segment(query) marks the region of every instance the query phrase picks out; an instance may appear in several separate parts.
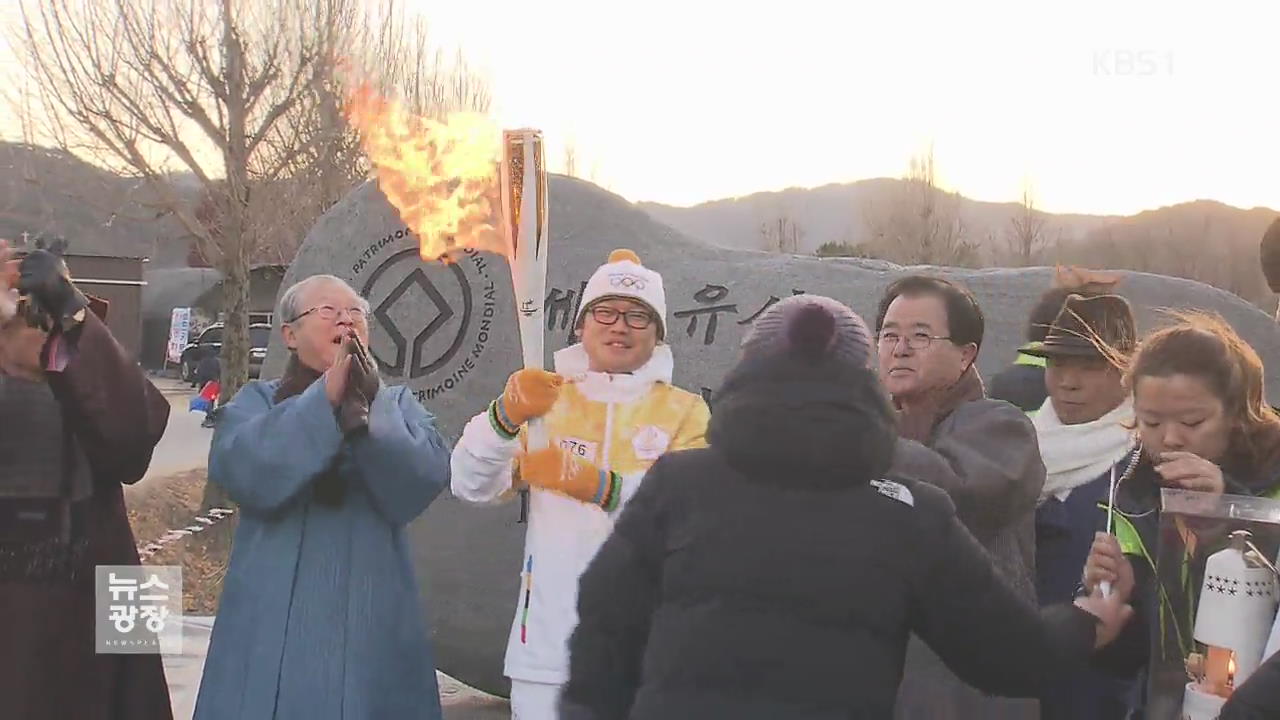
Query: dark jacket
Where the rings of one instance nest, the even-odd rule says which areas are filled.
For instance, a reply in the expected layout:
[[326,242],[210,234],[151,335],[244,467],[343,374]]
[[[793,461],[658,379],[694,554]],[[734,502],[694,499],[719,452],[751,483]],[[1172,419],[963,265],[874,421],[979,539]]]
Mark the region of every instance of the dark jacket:
[[991,399],[1004,400],[1029,413],[1039,410],[1048,396],[1045,381],[1045,367],[1042,359],[1020,353],[1013,364],[991,377],[988,389],[988,395]]
[[775,359],[734,368],[717,398],[708,434],[711,447],[669,454],[656,462],[579,583],[578,625],[571,639],[570,677],[562,694],[564,720],[629,718],[673,720],[714,718],[806,720],[891,717],[910,633],[917,633],[967,682],[994,694],[1035,695],[1051,674],[1088,656],[1094,635],[1092,617],[1069,605],[1039,613],[1012,590],[975,539],[958,520],[947,494],[922,482],[881,480],[895,448],[892,413],[874,375],[864,370],[800,367]]
[[[903,443],[910,452],[899,452],[894,464],[895,476],[919,480],[947,491],[961,522],[989,553],[998,575],[1028,606],[1036,603],[1034,576],[1034,511],[1046,475],[1035,430],[1028,417],[1006,402],[986,399],[964,402],[936,423],[926,447],[910,440]],[[895,716],[900,720],[966,720],[979,717],[985,720],[1039,720],[1039,707],[1035,700],[1016,700],[990,697],[946,668],[945,661],[916,639],[911,643]]]
[[[170,405],[93,313],[74,334],[74,349],[65,370],[47,375],[51,403],[55,403],[92,477],[91,496],[74,504],[70,512],[76,519],[72,545],[84,545],[71,564],[33,578],[28,576],[39,567],[21,544],[0,544],[0,716],[28,720],[167,720],[171,717],[170,698],[159,654],[95,654],[95,565],[139,565],[139,560],[125,507],[121,485],[139,481],[147,470],[154,447],[166,428]],[[4,426],[0,433],[22,432],[22,428]]]
[[[1071,601],[1078,595],[1083,569],[1100,522],[1105,523],[1105,507],[1110,487],[1110,470],[1094,480],[1073,489],[1064,501],[1050,496],[1036,510],[1036,578],[1037,596],[1042,607]],[[1076,672],[1063,676],[1049,688],[1041,702],[1041,720],[1119,720],[1126,715],[1134,683],[1132,677],[1111,677],[1092,668],[1080,668]]]
[[202,359],[197,366],[196,378],[197,386],[202,388],[206,383],[219,380],[221,375],[220,362],[220,358],[215,354],[211,354]]

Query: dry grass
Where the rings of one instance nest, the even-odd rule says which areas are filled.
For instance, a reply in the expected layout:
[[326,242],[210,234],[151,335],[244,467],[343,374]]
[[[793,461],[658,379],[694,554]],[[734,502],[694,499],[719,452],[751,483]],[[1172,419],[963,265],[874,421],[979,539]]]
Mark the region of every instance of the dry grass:
[[[147,565],[181,565],[183,574],[184,612],[195,615],[215,615],[229,558],[230,543],[237,517],[233,515],[218,522],[212,529],[177,540],[144,561]],[[155,479],[147,490],[128,498],[128,514],[139,547],[161,538],[170,530],[188,526],[199,512],[206,479],[206,470],[200,469]]]

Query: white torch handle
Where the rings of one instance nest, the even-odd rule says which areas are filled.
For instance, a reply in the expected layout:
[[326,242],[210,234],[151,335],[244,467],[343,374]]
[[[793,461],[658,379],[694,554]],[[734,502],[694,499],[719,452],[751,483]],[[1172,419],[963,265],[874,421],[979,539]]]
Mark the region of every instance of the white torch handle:
[[[1106,528],[1107,534],[1114,534],[1114,518],[1117,486],[1119,480],[1115,466],[1113,463],[1110,473]],[[1104,580],[1098,584],[1104,598],[1110,598],[1112,589],[1112,582]]]
[[[531,317],[520,316],[518,323],[522,348],[524,368],[542,369],[545,332],[543,328],[543,313],[539,312]],[[529,420],[526,426],[527,450],[535,450],[547,447],[549,441],[545,421],[541,416]]]
[[[523,359],[523,368],[542,369],[544,365],[543,358],[545,332],[543,322],[544,315],[541,311],[531,316],[519,315],[518,323]],[[527,449],[532,450],[540,449],[548,446],[548,436],[544,419],[540,417],[530,419],[526,426]]]
[[543,418],[534,418],[529,421],[526,429],[527,437],[527,446],[530,451],[547,447],[549,443],[548,435]]
[[[516,233],[512,271],[518,311],[517,315],[524,368],[542,369],[544,365],[545,322],[544,305],[546,278],[546,245],[548,230],[545,176],[540,174],[542,150],[540,136],[530,131],[520,145],[522,176],[518,218],[519,226],[511,229]],[[544,449],[548,444],[548,436],[544,420],[535,417],[526,427],[528,450]]]

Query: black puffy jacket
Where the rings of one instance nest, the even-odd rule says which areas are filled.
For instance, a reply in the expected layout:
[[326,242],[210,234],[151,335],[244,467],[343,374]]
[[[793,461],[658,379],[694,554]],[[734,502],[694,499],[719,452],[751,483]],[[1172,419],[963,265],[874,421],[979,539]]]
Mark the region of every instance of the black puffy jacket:
[[669,454],[656,462],[579,583],[579,623],[570,641],[570,676],[562,695],[562,718],[670,720],[718,718],[750,719],[891,718],[909,633],[918,633],[964,681],[997,695],[1034,696],[1055,669],[1088,658],[1094,637],[1092,617],[1071,605],[1037,611],[1000,579],[982,548],[957,519],[946,493],[922,482],[881,480],[896,450],[892,414],[877,380],[868,371],[806,366],[776,359],[735,368],[717,396],[706,448]]

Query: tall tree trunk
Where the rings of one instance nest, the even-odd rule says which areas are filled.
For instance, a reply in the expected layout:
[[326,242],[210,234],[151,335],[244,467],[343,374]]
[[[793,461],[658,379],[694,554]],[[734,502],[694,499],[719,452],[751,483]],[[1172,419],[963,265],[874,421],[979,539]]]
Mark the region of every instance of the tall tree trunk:
[[[222,231],[220,268],[224,276],[223,289],[224,326],[221,350],[221,385],[220,402],[227,402],[247,383],[250,345],[248,327],[251,240],[248,224],[248,155],[246,137],[248,106],[246,93],[243,48],[232,17],[232,0],[220,0],[223,24],[224,80],[226,84],[227,141],[223,152],[228,194]],[[222,488],[207,481],[202,506],[225,505],[230,502]]]
[[[221,389],[219,404],[229,401],[248,381],[249,340],[248,323],[250,277],[247,253],[235,252],[236,246],[243,243],[243,212],[232,208],[223,240],[224,252],[220,269],[225,278],[222,288],[224,314],[224,327],[220,352],[221,370]],[[207,482],[202,503],[203,507],[229,507],[230,501],[220,486]],[[233,243],[230,236],[234,232],[242,237]]]
[[248,259],[243,253],[232,252],[225,256],[222,269],[225,279],[223,286],[224,329],[221,350],[221,402],[227,402],[248,382],[249,344],[248,324],[250,293],[250,271]]

